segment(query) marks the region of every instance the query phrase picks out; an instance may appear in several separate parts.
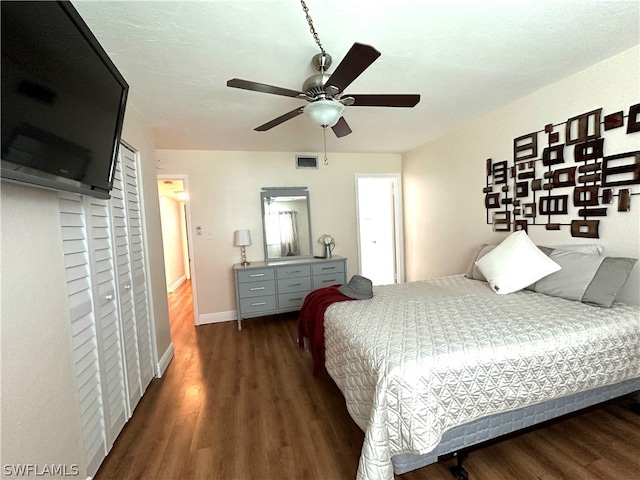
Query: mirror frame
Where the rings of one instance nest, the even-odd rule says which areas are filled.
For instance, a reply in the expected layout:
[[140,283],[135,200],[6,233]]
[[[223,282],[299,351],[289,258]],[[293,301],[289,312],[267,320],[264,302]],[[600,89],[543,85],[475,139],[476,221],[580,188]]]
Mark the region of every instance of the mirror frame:
[[[262,222],[264,257],[266,262],[282,261],[286,261],[302,259],[313,258],[313,247],[311,229],[310,202],[308,187],[262,187],[260,194]],[[305,197],[307,210],[308,242],[308,254],[295,256],[277,257],[269,257],[266,233],[265,198],[270,197],[290,197],[292,196]]]

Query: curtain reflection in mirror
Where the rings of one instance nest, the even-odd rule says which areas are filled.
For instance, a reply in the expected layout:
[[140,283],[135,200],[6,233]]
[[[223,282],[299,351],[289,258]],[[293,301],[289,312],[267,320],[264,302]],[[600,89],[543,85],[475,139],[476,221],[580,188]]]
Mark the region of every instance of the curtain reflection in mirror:
[[284,259],[290,260],[311,256],[312,252],[311,241],[311,231],[309,219],[309,197],[306,187],[294,187],[272,188],[263,187],[261,195],[265,256],[266,261]]
[[280,211],[279,216],[280,242],[280,252],[281,256],[296,256],[300,255],[300,252],[297,229],[297,212],[291,211]]
[[300,250],[297,221],[297,212],[293,211],[268,211],[265,217],[266,227],[266,238],[269,251],[270,257],[279,257],[296,256],[300,255]]

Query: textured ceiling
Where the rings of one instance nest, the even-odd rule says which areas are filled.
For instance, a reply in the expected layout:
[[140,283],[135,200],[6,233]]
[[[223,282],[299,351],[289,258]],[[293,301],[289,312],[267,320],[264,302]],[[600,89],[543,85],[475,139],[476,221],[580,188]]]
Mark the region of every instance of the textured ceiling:
[[[453,0],[389,1],[306,0],[309,11],[322,44],[334,61],[330,74],[355,41],[374,45],[383,55],[346,89],[346,93],[419,93],[422,101],[414,108],[347,107],[344,114],[354,133],[339,140],[327,130],[327,149],[331,152],[405,152],[474,118],[640,43],[639,1],[556,0],[510,1]],[[110,1],[76,0],[72,1],[130,85],[130,97],[154,129],[156,148],[310,152],[323,150],[323,131],[303,115],[263,133],[252,129],[305,103],[301,100],[226,87],[226,81],[235,77],[297,90],[314,71],[309,60],[318,52],[299,1]]]

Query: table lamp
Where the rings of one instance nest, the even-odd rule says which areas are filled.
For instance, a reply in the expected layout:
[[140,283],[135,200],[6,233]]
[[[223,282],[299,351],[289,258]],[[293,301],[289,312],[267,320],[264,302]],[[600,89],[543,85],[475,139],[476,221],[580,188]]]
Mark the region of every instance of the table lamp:
[[246,246],[252,245],[250,231],[251,230],[246,229],[242,230],[235,230],[235,246],[241,246],[241,260],[242,258],[241,266],[247,266],[251,263],[246,260]]

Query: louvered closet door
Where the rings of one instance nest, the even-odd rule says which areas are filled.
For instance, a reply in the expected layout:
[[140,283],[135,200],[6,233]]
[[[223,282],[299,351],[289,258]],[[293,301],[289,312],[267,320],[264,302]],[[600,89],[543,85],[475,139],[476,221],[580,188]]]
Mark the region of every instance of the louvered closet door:
[[133,285],[135,308],[135,315],[138,338],[140,373],[142,385],[142,391],[144,392],[154,376],[154,368],[152,344],[152,337],[147,290],[146,264],[142,226],[142,210],[135,153],[124,145],[120,145],[120,157],[122,168],[128,220],[131,260],[131,266],[133,277]]
[[81,196],[70,194],[60,194],[59,201],[66,277],[70,310],[70,318],[72,329],[74,355],[79,401],[81,409],[81,420],[88,474],[93,477],[107,452],[107,442],[105,433],[103,400],[102,396],[97,334],[93,300],[93,284],[90,271],[89,246],[84,204]]
[[116,287],[114,263],[114,255],[111,220],[108,201],[86,197],[85,201],[87,205],[87,214],[90,225],[90,249],[92,253],[92,264],[95,294],[94,299],[97,323],[102,386],[104,396],[107,445],[109,450],[128,419],[122,348],[122,342],[116,298]]
[[116,169],[110,203],[113,222],[117,279],[117,289],[119,298],[120,314],[120,321],[124,350],[127,393],[129,404],[129,415],[134,410],[142,395],[142,385],[140,371],[139,355],[133,286],[133,275],[131,265],[130,245],[123,177],[122,156],[121,154]]

